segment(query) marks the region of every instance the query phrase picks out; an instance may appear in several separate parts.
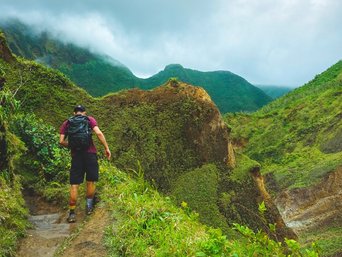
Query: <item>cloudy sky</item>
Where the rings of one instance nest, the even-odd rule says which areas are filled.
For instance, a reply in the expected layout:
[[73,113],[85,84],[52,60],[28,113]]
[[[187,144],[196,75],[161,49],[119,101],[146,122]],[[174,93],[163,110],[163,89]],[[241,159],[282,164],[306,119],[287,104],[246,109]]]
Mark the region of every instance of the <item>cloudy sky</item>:
[[16,17],[29,24],[38,30],[48,30],[59,38],[67,42],[73,42],[81,46],[89,47],[93,51],[108,54],[130,68],[137,76],[144,77],[155,74],[171,63],[180,63],[185,67],[204,71],[221,70],[228,70],[242,76],[252,83],[300,86],[342,58],[342,0],[337,0],[0,0],[0,18]]

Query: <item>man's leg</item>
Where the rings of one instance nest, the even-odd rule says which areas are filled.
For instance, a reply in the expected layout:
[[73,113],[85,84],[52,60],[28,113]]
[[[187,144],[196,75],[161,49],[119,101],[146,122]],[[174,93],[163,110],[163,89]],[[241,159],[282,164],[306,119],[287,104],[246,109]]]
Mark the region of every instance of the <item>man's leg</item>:
[[91,198],[92,199],[94,198],[95,190],[95,182],[93,181],[87,181],[86,195],[89,200]]
[[78,190],[79,185],[75,184],[77,185],[70,185],[70,192],[69,209],[69,213],[68,222],[74,222],[76,221],[75,210],[77,200]]
[[93,212],[94,204],[95,186],[95,182],[98,181],[99,171],[99,167],[96,154],[88,153],[86,161],[86,175],[87,187],[86,191],[87,199],[86,213],[89,215]]
[[89,216],[93,211],[94,205],[95,185],[95,182],[93,181],[87,181],[86,196],[87,197],[86,201],[87,205],[86,208],[86,212]]

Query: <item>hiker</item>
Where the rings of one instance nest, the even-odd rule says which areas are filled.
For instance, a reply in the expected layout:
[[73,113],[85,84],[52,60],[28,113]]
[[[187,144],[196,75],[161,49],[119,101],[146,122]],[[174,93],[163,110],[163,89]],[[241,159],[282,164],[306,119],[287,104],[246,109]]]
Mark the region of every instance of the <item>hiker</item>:
[[67,221],[70,223],[76,221],[75,209],[79,185],[84,182],[84,175],[86,175],[86,214],[89,215],[92,213],[94,206],[95,182],[98,181],[99,171],[99,167],[97,159],[97,151],[91,136],[93,131],[105,148],[105,154],[108,160],[112,157],[104,135],[97,125],[95,118],[86,115],[86,111],[85,107],[81,105],[77,105],[74,109],[74,116],[65,121],[60,128],[60,144],[71,149],[71,154],[70,185],[69,215]]

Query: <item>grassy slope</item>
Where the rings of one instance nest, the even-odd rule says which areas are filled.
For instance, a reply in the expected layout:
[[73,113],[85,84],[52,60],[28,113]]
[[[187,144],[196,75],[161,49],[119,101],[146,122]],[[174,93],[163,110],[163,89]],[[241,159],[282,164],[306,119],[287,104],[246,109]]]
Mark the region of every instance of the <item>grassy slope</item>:
[[[150,89],[166,83],[170,77],[176,77],[185,82],[198,86],[203,86],[217,105],[222,113],[238,111],[255,111],[272,100],[262,91],[252,85],[242,78],[230,72],[221,71],[213,72],[202,72],[183,68],[179,65],[168,65],[165,70],[147,79],[140,79],[134,76],[130,70],[116,61],[110,60],[106,57],[96,55],[91,53],[87,50],[71,44],[65,44],[53,39],[46,32],[36,36],[27,26],[17,21],[9,21],[1,25],[8,39],[9,45],[13,52],[18,55],[33,60],[37,60],[61,71],[77,84],[84,88],[93,96],[102,96],[108,93],[117,91],[128,88],[139,87],[146,89]],[[114,62],[118,63],[113,65]]]
[[263,171],[267,173],[272,172],[281,188],[291,188],[307,186],[314,184],[327,173],[342,163],[342,152],[341,140],[342,122],[341,118],[342,100],[342,62],[339,62],[302,87],[296,89],[285,96],[271,103],[252,115],[238,114],[230,114],[226,116],[226,120],[233,128],[233,135],[236,141],[249,141],[243,151],[252,158],[260,162],[263,166]]
[[[0,91],[0,174],[0,235],[0,256],[13,256],[15,252],[17,240],[24,235],[25,231],[29,225],[27,219],[28,211],[24,204],[24,200],[21,193],[21,185],[20,176],[17,176],[18,169],[15,164],[17,160],[25,150],[23,143],[9,130],[8,124],[12,117],[13,108],[11,98]],[[1,66],[0,69],[0,78],[2,74]]]
[[[278,193],[285,189],[302,188],[308,187],[319,182],[330,172],[342,165],[342,62],[340,61],[305,85],[296,89],[285,96],[271,103],[252,115],[240,114],[230,114],[226,116],[226,121],[232,126],[233,136],[237,145],[245,148],[238,150],[261,162],[263,174],[269,173],[276,180],[269,185]],[[303,241],[318,240],[323,250],[324,255],[328,256],[341,251],[341,246],[342,239],[340,229],[340,225],[337,221],[307,233],[301,236]]]
[[[247,256],[318,256],[316,252],[309,250],[298,250],[300,246],[291,240],[286,243],[276,243],[260,232],[255,234],[247,228],[235,224],[235,232],[231,231],[230,237],[223,235],[221,231],[203,225],[197,222],[198,216],[191,211],[186,203],[182,202],[182,209],[175,207],[168,197],[163,197],[142,178],[141,174],[132,178],[125,173],[105,163],[102,163],[102,174],[106,183],[100,185],[103,199],[118,222],[107,228],[105,241],[110,254],[126,256]],[[289,246],[285,255],[283,245]],[[238,236],[237,230],[244,236]]]

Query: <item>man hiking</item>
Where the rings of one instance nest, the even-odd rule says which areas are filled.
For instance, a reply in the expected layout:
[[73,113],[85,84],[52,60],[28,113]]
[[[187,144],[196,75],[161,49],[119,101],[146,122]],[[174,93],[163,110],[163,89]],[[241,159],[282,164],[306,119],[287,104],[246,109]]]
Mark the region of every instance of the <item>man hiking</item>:
[[72,157],[70,173],[70,191],[69,214],[67,221],[70,223],[76,221],[75,209],[79,186],[84,180],[84,175],[86,175],[86,212],[88,215],[92,213],[94,206],[95,182],[98,181],[99,171],[99,167],[97,159],[97,151],[91,136],[93,131],[105,148],[105,155],[109,161],[111,154],[107,143],[105,137],[97,125],[95,118],[86,115],[86,111],[85,107],[81,105],[77,105],[74,109],[74,116],[65,121],[60,128],[60,144],[71,149],[71,157]]

